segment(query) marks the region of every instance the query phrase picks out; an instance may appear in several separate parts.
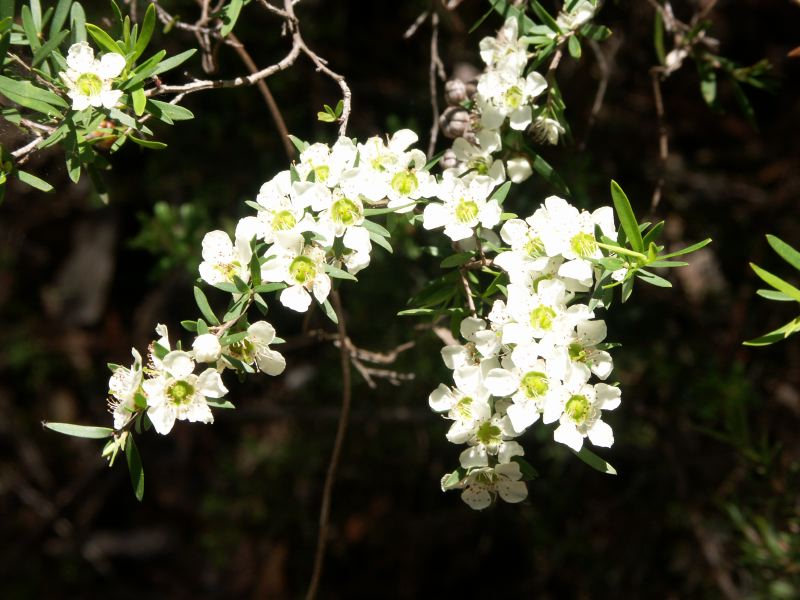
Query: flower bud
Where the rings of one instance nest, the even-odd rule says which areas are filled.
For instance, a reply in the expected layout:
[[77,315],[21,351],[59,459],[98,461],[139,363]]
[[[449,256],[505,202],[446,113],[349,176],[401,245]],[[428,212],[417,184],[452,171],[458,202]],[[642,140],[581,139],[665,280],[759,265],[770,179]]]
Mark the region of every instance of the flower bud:
[[199,362],[216,362],[219,358],[221,354],[221,346],[216,335],[208,333],[199,336],[195,339],[192,346],[195,359]]
[[544,117],[538,117],[534,122],[531,128],[531,132],[534,138],[537,143],[555,145],[558,143],[559,136],[565,132],[564,127],[556,120]]
[[440,117],[439,122],[444,135],[449,138],[453,139],[465,136],[471,129],[471,122],[469,112],[464,109],[459,107],[451,106],[446,109]]
[[465,83],[458,79],[450,79],[445,84],[445,98],[449,106],[458,106],[463,102],[468,99],[467,92],[467,87]]
[[443,154],[440,160],[440,164],[443,169],[448,169],[457,167],[458,161],[455,152],[449,147]]

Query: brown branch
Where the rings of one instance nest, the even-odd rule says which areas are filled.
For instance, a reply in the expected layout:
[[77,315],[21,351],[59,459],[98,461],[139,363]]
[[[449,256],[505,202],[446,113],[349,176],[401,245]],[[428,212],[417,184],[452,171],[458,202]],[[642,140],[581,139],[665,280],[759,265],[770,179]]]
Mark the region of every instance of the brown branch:
[[[290,139],[288,130],[279,108],[264,79],[256,81],[256,84],[269,109],[276,126],[278,128],[285,151],[290,162],[295,158],[296,154],[295,149]],[[229,37],[233,43],[232,45],[234,49],[251,74],[258,73],[258,68],[250,55],[244,46],[234,34],[230,32]]]
[[473,316],[477,316],[476,308],[474,302],[472,291],[466,276],[467,270],[463,266],[459,267],[460,281],[463,287],[468,306]]
[[[319,521],[319,530],[312,577],[306,596],[306,600],[313,600],[317,595],[322,574],[329,531],[330,508],[332,493],[347,428],[350,410],[352,390],[351,383],[350,358],[351,354],[347,346],[348,340],[343,309],[340,296],[337,290],[331,290],[332,304],[338,320],[338,331],[340,346],[340,357],[342,377],[342,405],[333,448],[324,485]],[[287,13],[291,11],[291,0],[286,0]]]
[[665,182],[665,174],[666,166],[669,150],[669,143],[666,125],[664,105],[661,91],[660,76],[660,69],[656,67],[650,70],[653,89],[655,107],[657,117],[659,141],[659,150],[660,170],[658,180],[651,201],[651,212],[655,212],[661,199],[662,189]]

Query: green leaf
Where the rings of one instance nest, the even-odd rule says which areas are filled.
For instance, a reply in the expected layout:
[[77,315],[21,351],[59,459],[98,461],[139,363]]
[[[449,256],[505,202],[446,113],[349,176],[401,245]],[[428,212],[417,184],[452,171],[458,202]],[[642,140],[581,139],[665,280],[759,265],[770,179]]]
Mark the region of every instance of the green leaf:
[[756,290],[756,294],[767,299],[775,301],[794,301],[794,299],[781,292],[775,290],[763,289]]
[[135,45],[132,57],[129,60],[132,65],[138,57],[142,55],[148,44],[152,36],[154,30],[156,19],[155,8],[153,4],[149,4],[142,23],[142,27]]
[[750,346],[763,346],[775,343],[784,339],[800,330],[800,317],[798,317],[779,328],[758,338],[744,342],[743,345]]
[[51,54],[54,49],[58,47],[65,38],[69,35],[69,31],[65,30],[56,34],[36,51],[31,62],[31,66],[35,67]]
[[69,14],[72,2],[72,0],[59,0],[57,5],[50,25],[48,38],[52,38],[60,32]]
[[[147,99],[144,92],[144,89],[140,87],[136,89],[131,92],[131,96],[134,112],[137,116],[141,116],[144,112]],[[152,3],[150,6],[153,7]]]
[[491,195],[490,200],[497,200],[498,204],[502,204],[507,196],[510,189],[511,189],[512,183],[511,181],[506,181]]
[[560,191],[565,194],[569,194],[569,190],[566,184],[551,165],[528,146],[526,144],[526,150],[529,152],[533,159],[531,165],[532,169],[536,172]]
[[147,109],[158,118],[162,120],[167,119],[174,121],[189,120],[194,118],[193,112],[183,107],[166,102],[150,99],[147,100]]
[[131,135],[126,136],[132,141],[141,146],[150,149],[158,150],[166,148],[168,146],[165,143],[151,140],[145,140]]
[[671,288],[672,284],[667,280],[659,276],[641,269],[637,271],[636,276],[640,279],[650,284],[658,287]]
[[15,13],[15,0],[0,0],[0,20],[8,17],[13,17]]
[[10,100],[22,106],[36,111],[52,117],[58,117],[62,116],[60,112],[57,108],[68,108],[69,106],[64,99],[52,92],[38,87],[27,81],[18,81],[4,76],[0,76],[0,92]]
[[391,233],[387,229],[380,225],[372,221],[366,219],[362,222],[362,226],[369,231],[375,233],[380,236],[387,237],[387,238],[391,237]]
[[34,53],[42,46],[38,36],[39,30],[34,21],[33,15],[30,7],[26,4],[22,6],[21,13],[22,26],[25,34],[26,39],[31,49]]
[[460,468],[450,473],[445,475],[441,480],[441,487],[442,491],[446,491],[450,489],[454,488],[465,478],[466,474],[466,469]]
[[778,255],[791,265],[791,266],[800,271],[800,253],[790,245],[773,235],[767,235],[766,237],[769,244]]
[[86,41],[87,37],[85,22],[85,13],[82,5],[78,2],[74,2],[71,7],[70,12],[70,28],[72,32],[72,43]]
[[403,208],[417,204],[418,203],[413,201],[406,204],[389,208],[390,207],[380,208],[365,208],[363,212],[364,216],[374,216],[394,213]]
[[328,113],[324,112],[318,112],[317,115],[317,119],[322,122],[335,122],[337,119],[337,117]]
[[659,256],[659,260],[663,260],[673,258],[679,256],[685,255],[700,249],[712,242],[711,238],[707,238],[707,239],[689,246],[680,250],[665,255]]
[[124,57],[125,53],[121,47],[102,29],[91,23],[86,23],[86,30],[100,47],[109,52],[120,54]]
[[143,81],[159,72],[159,68],[163,59],[166,55],[166,50],[161,50],[136,67],[129,79],[123,83],[120,87],[123,91],[127,91],[136,87]]
[[309,145],[308,143],[304,141],[293,135],[289,134],[288,137],[297,150],[301,153],[307,149]]
[[664,26],[660,11],[656,9],[654,20],[654,27],[653,40],[655,52],[660,64],[664,66],[665,62],[664,35]]
[[[521,19],[521,33],[527,33],[538,26],[522,11],[503,0],[489,0],[494,10],[505,18],[513,17],[520,21]],[[488,13],[476,23],[470,31],[470,33],[480,25],[489,13]]]
[[577,37],[573,35],[569,38],[568,43],[568,49],[569,53],[572,57],[576,59],[580,59],[582,53],[580,41]]
[[136,499],[141,502],[144,494],[144,474],[141,459],[134,438],[133,434],[129,432],[126,441],[125,451],[131,482]]
[[605,26],[588,23],[582,26],[579,30],[580,34],[584,37],[600,42],[604,41],[612,35],[612,30]]
[[228,35],[233,30],[244,3],[244,0],[231,0],[230,3],[223,7],[220,17],[223,23],[223,25],[220,32],[223,37]]
[[322,305],[323,310],[325,314],[333,323],[338,324],[338,318],[329,300],[326,299]]
[[379,235],[374,232],[370,231],[369,234],[370,239],[375,243],[380,246],[389,253],[393,255],[393,249],[387,238]]
[[197,332],[198,328],[197,322],[192,320],[183,320],[180,324],[185,330],[192,332]]
[[157,75],[177,67],[187,60],[198,51],[195,49],[191,49],[161,61],[151,75]]
[[638,252],[644,252],[644,244],[638,224],[630,203],[626,195],[619,185],[613,179],[610,186],[611,188],[611,194],[617,216],[630,243],[634,250]]
[[440,268],[450,268],[454,267],[459,266],[469,261],[474,256],[474,252],[461,252],[447,257],[440,262]]
[[54,431],[67,435],[77,437],[93,439],[101,439],[111,437],[115,431],[112,428],[102,427],[77,425],[68,423],[57,423],[42,421],[43,426]]
[[227,400],[218,400],[214,399],[206,398],[206,403],[210,406],[214,408],[225,409],[234,409],[236,408],[234,404]]
[[617,471],[607,462],[583,446],[579,452],[574,452],[578,458],[594,469],[606,474],[616,475]]
[[47,182],[25,171],[17,170],[15,173],[18,179],[24,183],[44,192],[51,192],[54,188]]
[[239,293],[237,287],[233,283],[225,282],[219,282],[221,283],[212,284],[212,287],[230,293]]
[[202,314],[208,322],[214,325],[219,325],[220,321],[216,316],[210,306],[206,296],[202,290],[198,287],[194,285],[194,297],[197,305]]
[[769,285],[790,297],[796,301],[800,302],[800,290],[778,277],[772,274],[752,263],[749,263],[751,267],[758,276]]
[[246,331],[240,331],[242,332],[231,333],[223,336],[219,341],[222,346],[227,346],[238,343],[242,341],[248,337],[249,333]]
[[557,33],[561,34],[562,32],[555,20],[544,8],[537,0],[531,0],[531,9],[548,28]]
[[263,283],[259,285],[254,288],[254,292],[259,293],[267,293],[275,291],[281,290],[287,287],[286,283],[280,282],[276,282],[272,283]]
[[334,278],[356,281],[358,281],[355,276],[343,270],[328,264],[325,264],[324,267],[325,272],[330,276]]

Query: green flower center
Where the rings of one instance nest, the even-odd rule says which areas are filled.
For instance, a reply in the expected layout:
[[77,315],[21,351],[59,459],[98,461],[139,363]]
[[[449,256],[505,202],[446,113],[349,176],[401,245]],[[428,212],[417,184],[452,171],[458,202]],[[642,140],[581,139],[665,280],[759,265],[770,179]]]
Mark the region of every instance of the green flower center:
[[477,217],[479,211],[476,201],[461,199],[456,206],[455,211],[455,216],[458,221],[462,223],[468,223],[472,221]]
[[334,222],[348,226],[354,225],[361,215],[358,205],[353,201],[345,197],[334,202],[331,208],[331,216]]
[[536,258],[544,256],[545,247],[542,241],[539,237],[528,237],[524,245],[524,249],[528,256],[532,258]]
[[504,97],[505,102],[508,107],[516,109],[522,104],[523,98],[523,93],[521,89],[517,86],[512,86],[505,92]]
[[580,343],[574,342],[569,345],[568,350],[569,356],[571,360],[578,362],[582,362],[586,360],[587,354],[585,349]]
[[476,433],[477,440],[484,446],[495,446],[502,442],[502,433],[499,427],[487,421],[480,425]]
[[289,273],[292,279],[298,284],[303,285],[313,280],[316,273],[316,266],[311,258],[304,256],[297,256],[292,262],[289,267]]
[[401,171],[394,175],[391,182],[391,188],[401,196],[410,196],[418,187],[419,183],[417,177],[413,172],[405,171]]
[[476,484],[488,487],[493,487],[495,482],[495,476],[493,472],[487,471],[483,471],[476,474],[474,480],[475,484]]
[[482,157],[472,157],[468,162],[468,168],[473,170],[481,175],[486,175],[489,173],[489,169],[488,160]]
[[278,231],[290,230],[296,225],[297,221],[293,214],[288,210],[284,210],[275,213],[272,222],[272,226],[273,230]]
[[552,307],[541,305],[531,311],[530,318],[531,326],[537,329],[544,330],[549,330],[552,326],[553,320],[556,316],[556,312]]
[[221,263],[214,266],[219,273],[228,281],[232,281],[234,276],[238,273],[241,266],[238,261],[235,261],[231,263]]
[[322,183],[326,182],[329,176],[330,171],[328,165],[321,165],[313,169],[315,176],[315,181]]
[[585,258],[593,256],[597,249],[597,243],[593,235],[585,232],[582,232],[575,235],[571,240],[570,244],[573,251],[580,257]]
[[455,406],[455,412],[461,419],[466,420],[472,420],[472,408],[473,399],[470,397],[464,397],[459,400]]
[[99,94],[102,92],[103,82],[99,76],[93,73],[84,73],[79,75],[76,81],[76,86],[79,92],[83,95],[91,97]]
[[566,414],[578,425],[585,423],[590,413],[590,403],[587,397],[583,395],[573,395],[567,402],[565,408]]
[[245,363],[250,364],[253,362],[255,354],[255,347],[253,343],[247,339],[244,339],[229,346],[228,349],[229,354]]
[[180,380],[170,384],[167,390],[167,395],[171,403],[177,405],[185,404],[190,402],[194,395],[194,387],[186,381]]
[[520,383],[520,388],[527,398],[533,399],[542,396],[547,392],[549,387],[547,377],[544,373],[532,371],[525,374]]

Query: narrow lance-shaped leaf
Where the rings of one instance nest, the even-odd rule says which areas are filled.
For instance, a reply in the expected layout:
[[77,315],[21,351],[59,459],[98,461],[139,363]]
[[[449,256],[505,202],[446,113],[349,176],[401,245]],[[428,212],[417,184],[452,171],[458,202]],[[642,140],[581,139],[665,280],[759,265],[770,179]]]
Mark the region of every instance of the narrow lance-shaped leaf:
[[111,437],[114,433],[113,429],[105,427],[88,426],[78,425],[67,423],[49,422],[43,421],[43,426],[54,431],[70,436],[93,439],[101,439]]
[[618,218],[629,242],[635,251],[644,252],[644,245],[640,230],[629,200],[624,192],[618,184],[612,180],[610,185],[612,198]]
[[125,452],[132,485],[136,499],[141,502],[143,498],[144,490],[144,474],[141,459],[134,438],[133,434],[129,432],[126,441]]
[[576,456],[588,465],[602,473],[616,475],[617,473],[615,468],[603,459],[592,452],[584,445],[579,452],[575,452]]
[[774,249],[777,254],[797,270],[800,271],[800,253],[790,245],[773,235],[766,235],[767,239],[770,246]]
[[760,278],[772,287],[799,302],[800,302],[800,290],[778,277],[750,262],[751,267]]

